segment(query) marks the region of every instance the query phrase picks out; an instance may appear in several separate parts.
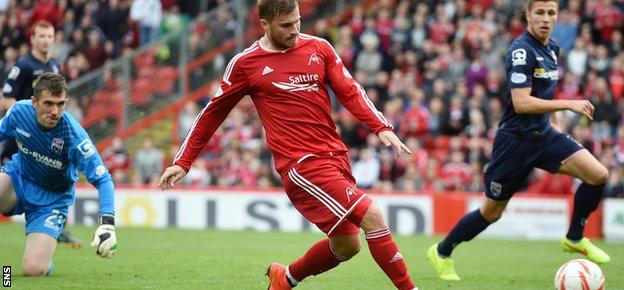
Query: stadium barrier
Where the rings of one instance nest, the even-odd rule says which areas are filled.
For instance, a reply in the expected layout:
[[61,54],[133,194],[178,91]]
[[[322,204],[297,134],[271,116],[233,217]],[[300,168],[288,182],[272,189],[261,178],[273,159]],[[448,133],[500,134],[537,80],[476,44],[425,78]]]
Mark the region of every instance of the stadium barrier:
[[624,199],[608,199],[603,202],[603,216],[602,231],[604,235],[605,240],[612,241],[624,241]]
[[[236,190],[210,189],[206,190],[180,189],[164,192],[157,189],[122,189],[116,190],[116,222],[119,227],[152,227],[156,228],[171,227],[190,229],[214,228],[228,230],[287,231],[319,231],[309,223],[293,208],[285,194],[279,190]],[[385,214],[391,230],[400,235],[422,235],[445,234],[453,227],[457,220],[467,212],[478,208],[482,200],[480,194],[457,192],[406,194],[374,194],[373,198]],[[502,238],[512,238],[542,240],[558,240],[566,230],[573,202],[572,196],[552,196],[519,194],[509,204],[502,218],[484,232],[483,236]],[[616,199],[606,199],[599,210],[592,215],[587,224],[586,233],[589,237],[617,241],[624,241],[624,200]],[[97,191],[89,188],[78,188],[75,203],[69,210],[69,221],[77,224],[94,225],[97,220],[98,206]],[[22,216],[13,220],[23,220]]]

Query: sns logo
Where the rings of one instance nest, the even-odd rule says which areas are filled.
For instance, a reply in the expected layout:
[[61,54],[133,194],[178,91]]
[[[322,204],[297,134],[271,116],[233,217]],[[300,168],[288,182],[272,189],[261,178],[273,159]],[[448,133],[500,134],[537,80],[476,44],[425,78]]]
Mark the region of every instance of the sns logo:
[[11,266],[3,266],[3,273],[2,271],[3,279],[3,287],[11,287]]

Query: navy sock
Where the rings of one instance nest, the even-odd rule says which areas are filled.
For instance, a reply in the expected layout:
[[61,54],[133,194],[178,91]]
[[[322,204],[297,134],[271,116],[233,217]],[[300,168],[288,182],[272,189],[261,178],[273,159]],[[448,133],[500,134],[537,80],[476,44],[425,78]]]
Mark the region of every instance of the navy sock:
[[449,257],[454,249],[460,242],[469,241],[487,228],[491,224],[482,215],[478,209],[465,215],[456,225],[443,241],[438,245],[438,254]]
[[590,185],[586,183],[582,183],[577,190],[574,199],[574,208],[568,232],[566,236],[568,239],[576,241],[582,239],[585,225],[588,217],[598,206],[604,194],[604,185]]

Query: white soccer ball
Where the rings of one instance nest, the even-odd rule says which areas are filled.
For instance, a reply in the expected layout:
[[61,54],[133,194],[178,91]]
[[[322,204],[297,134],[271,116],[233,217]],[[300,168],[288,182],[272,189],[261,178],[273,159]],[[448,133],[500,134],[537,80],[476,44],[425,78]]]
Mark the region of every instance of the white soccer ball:
[[562,290],[605,290],[605,278],[600,267],[591,261],[584,259],[575,259],[570,261],[569,261],[561,266],[556,273],[554,281],[555,289]]

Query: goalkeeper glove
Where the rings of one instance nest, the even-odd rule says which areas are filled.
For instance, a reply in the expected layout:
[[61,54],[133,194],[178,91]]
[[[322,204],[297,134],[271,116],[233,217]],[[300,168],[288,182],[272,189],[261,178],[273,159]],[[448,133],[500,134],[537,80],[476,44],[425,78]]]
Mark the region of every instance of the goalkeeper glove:
[[91,243],[91,247],[96,247],[96,254],[102,257],[111,258],[115,252],[117,248],[117,244],[115,232],[114,221],[114,217],[108,216],[101,216],[101,224],[96,230]]

